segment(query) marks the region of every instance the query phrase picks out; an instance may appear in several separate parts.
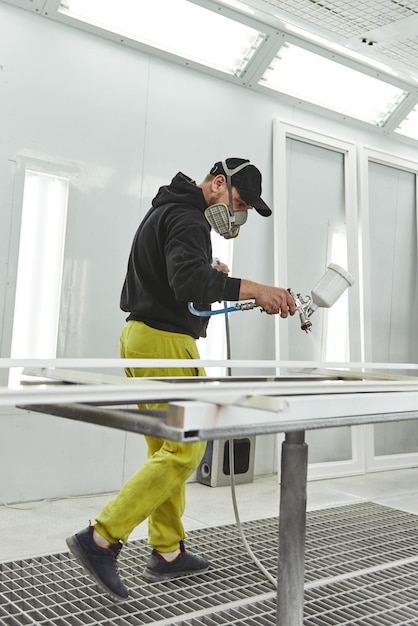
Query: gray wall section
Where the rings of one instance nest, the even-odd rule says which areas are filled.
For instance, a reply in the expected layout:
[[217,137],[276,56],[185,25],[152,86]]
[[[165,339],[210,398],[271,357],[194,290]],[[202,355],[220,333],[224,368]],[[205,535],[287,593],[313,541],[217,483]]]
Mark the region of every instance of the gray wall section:
[[[377,163],[370,163],[369,168],[370,277],[371,291],[371,339],[372,353],[369,360],[398,363],[403,362],[418,363],[418,357],[416,297],[418,281],[417,264],[417,248],[416,181],[412,173]],[[418,452],[418,434],[417,421],[405,423],[379,424],[374,427],[375,452],[376,456]]]
[[[71,170],[71,179],[58,350],[58,356],[93,357],[113,357],[118,355],[118,340],[125,316],[119,309],[119,296],[132,236],[158,187],[167,183],[180,169],[200,183],[215,160],[228,156],[248,156],[264,174],[263,196],[272,204],[272,120],[279,119],[387,150],[400,147],[390,138],[343,125],[280,102],[280,96],[258,94],[216,78],[158,59],[10,6],[0,2],[0,94],[1,112],[0,155],[0,334],[1,357],[8,357],[10,353],[22,188],[22,163],[28,158]],[[25,501],[57,496],[105,492],[117,489],[144,459],[145,449],[142,437],[9,409],[0,412],[0,502]],[[252,213],[234,248],[233,274],[268,284],[274,281],[272,221]],[[254,312],[232,318],[232,357],[239,359],[274,359],[274,319]],[[256,451],[255,474],[273,471],[276,463],[275,438],[259,438]],[[415,155],[415,149],[405,145],[404,155]],[[6,372],[1,371],[1,384],[6,380]],[[307,215],[313,209],[307,204]]]
[[417,283],[417,230],[415,174],[388,166],[371,162],[369,166],[369,227],[371,307],[372,360],[384,362],[406,362],[417,363],[418,357],[415,299]]
[[[344,176],[344,155],[339,152],[288,138],[287,143],[288,201],[287,214],[288,280],[296,293],[302,291],[303,296],[307,295],[322,276],[327,265],[327,254],[330,222],[345,223]],[[320,320],[313,318],[315,332],[308,335],[300,331],[299,323],[291,324],[289,328],[289,358],[293,360],[321,360],[322,330]]]
[[[307,290],[301,293],[309,295],[309,290],[317,284],[327,265],[327,251],[329,244],[329,223],[346,223],[344,188],[344,155],[334,150],[324,148],[297,140],[287,139],[287,165],[288,205],[287,209],[288,245],[288,269],[289,283],[297,293],[303,286],[297,284],[302,278]],[[352,455],[350,429],[337,428],[306,432],[306,440],[309,446],[309,463],[349,460]],[[313,317],[313,331],[308,334],[301,332],[299,323],[293,320],[289,328],[289,359],[322,361],[321,347],[324,340],[321,312]]]

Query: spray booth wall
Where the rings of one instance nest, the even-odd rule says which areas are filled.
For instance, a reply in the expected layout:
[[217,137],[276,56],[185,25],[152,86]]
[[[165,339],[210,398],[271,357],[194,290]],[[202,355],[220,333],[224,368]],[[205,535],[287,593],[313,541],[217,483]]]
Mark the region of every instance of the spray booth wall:
[[[200,182],[214,162],[227,156],[247,156],[262,170],[264,178],[263,194],[267,203],[273,203],[272,122],[280,119],[412,157],[416,149],[381,136],[281,103],[279,97],[262,95],[73,29],[0,2],[0,92],[1,112],[0,161],[0,273],[1,357],[9,357],[11,348],[24,168],[67,172],[70,183],[57,357],[118,357],[118,340],[125,316],[119,309],[119,296],[133,234],[159,186],[168,182],[180,170]],[[10,408],[0,412],[0,502],[16,502],[48,497],[116,491],[144,459],[145,451],[142,437]],[[234,246],[233,274],[268,284],[274,282],[274,241],[271,221],[253,212]],[[275,359],[274,320],[255,311],[231,319],[233,359]],[[275,437],[262,437],[257,440],[255,474],[270,473],[276,466]],[[310,264],[309,254],[302,250],[301,266]],[[7,384],[7,372],[1,371],[1,384]],[[307,201],[306,214],[313,210]]]
[[[278,185],[281,201],[280,220],[276,229],[279,271],[286,266],[284,273],[277,272],[277,281],[284,279],[296,291],[306,294],[315,286],[329,263],[339,263],[353,274],[356,283],[347,290],[331,309],[318,309],[312,317],[312,333],[302,333],[297,324],[278,324],[278,353],[281,359],[335,362],[341,361],[387,363],[418,363],[418,346],[415,314],[417,291],[417,190],[418,160],[404,159],[316,132],[310,132],[279,121],[275,126],[275,163],[279,155]],[[309,446],[309,478],[318,478],[418,465],[418,429],[415,421],[407,424],[387,423],[369,427],[333,428],[308,432],[306,439]],[[394,364],[391,374],[407,373],[397,370]]]

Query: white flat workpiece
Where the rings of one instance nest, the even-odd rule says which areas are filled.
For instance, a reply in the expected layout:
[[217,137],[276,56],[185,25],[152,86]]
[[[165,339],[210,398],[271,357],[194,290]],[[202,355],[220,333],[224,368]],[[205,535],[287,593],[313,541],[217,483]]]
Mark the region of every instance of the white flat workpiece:
[[211,381],[196,377],[194,382],[178,382],[178,377],[173,383],[157,381],[144,378],[135,380],[129,385],[124,383],[100,385],[92,384],[22,386],[18,388],[0,388],[0,405],[10,405],[22,403],[97,402],[143,403],[182,399],[217,402],[217,403],[230,402],[235,398],[240,403],[243,397],[264,395],[275,396],[332,394],[371,393],[384,392],[411,393],[418,392],[418,383],[416,379],[405,381],[353,381],[331,380],[294,381],[284,380],[236,381],[225,378],[225,382]]
[[[352,393],[332,394],[298,395],[280,396],[280,403],[269,407],[267,402],[263,408],[258,408],[255,403],[251,406],[247,406],[243,403],[219,405],[211,403],[193,402],[170,402],[166,422],[170,426],[183,429],[185,431],[203,429],[207,430],[255,424],[275,424],[279,433],[281,424],[314,421],[318,419],[337,418],[352,416],[365,416],[381,414],[403,413],[417,411],[418,418],[418,391],[410,392],[364,393],[352,391]],[[368,423],[366,417],[363,423]]]
[[[361,373],[348,380],[342,379],[340,373],[325,379],[300,377],[238,378],[229,377],[213,379],[203,377],[185,378],[178,377],[161,379],[135,378],[130,379],[100,375],[102,384],[96,384],[97,378],[84,373],[59,369],[49,372],[55,383],[24,385],[16,389],[0,388],[0,405],[15,405],[35,411],[42,412],[102,424],[150,434],[154,424],[140,411],[136,412],[136,404],[168,404],[168,410],[155,426],[159,433],[165,427],[165,435],[176,440],[198,438],[209,439],[240,428],[247,433],[287,432],[293,430],[400,420],[418,418],[418,378],[400,377],[393,380],[386,377],[368,380],[360,378]],[[134,405],[125,421],[121,413],[110,415],[116,405]],[[94,417],[90,415],[93,411],[82,409],[89,404],[97,404]],[[44,368],[36,375],[43,376],[49,371]],[[61,405],[69,405],[75,408],[70,411]]]

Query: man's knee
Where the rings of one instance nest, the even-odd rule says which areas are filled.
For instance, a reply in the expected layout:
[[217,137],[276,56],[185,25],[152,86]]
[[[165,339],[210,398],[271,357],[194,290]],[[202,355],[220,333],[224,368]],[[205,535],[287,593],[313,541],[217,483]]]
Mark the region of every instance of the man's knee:
[[206,446],[206,442],[198,442],[194,443],[178,444],[177,452],[176,456],[179,463],[193,471],[197,468],[204,454]]

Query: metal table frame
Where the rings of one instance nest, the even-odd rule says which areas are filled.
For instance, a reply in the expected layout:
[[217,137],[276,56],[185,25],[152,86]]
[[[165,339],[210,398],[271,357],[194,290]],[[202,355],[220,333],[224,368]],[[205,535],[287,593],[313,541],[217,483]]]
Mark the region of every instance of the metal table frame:
[[[28,410],[163,438],[186,442],[272,433],[286,433],[282,446],[280,498],[277,621],[278,626],[303,626],[303,614],[306,516],[308,447],[305,441],[305,430],[312,429],[414,419],[418,419],[418,379],[403,380],[345,380],[336,376],[325,379],[309,380],[276,378],[265,380],[254,378],[215,380],[198,379],[190,380],[173,379],[164,381],[140,379],[128,384],[117,384],[109,379],[107,384],[46,385],[44,389],[30,386],[16,391],[0,389],[0,405],[12,401],[20,408]],[[168,401],[167,410],[145,411],[125,406],[145,402]],[[51,376],[59,380],[68,380],[71,376],[56,372]],[[74,373],[72,382],[80,382]]]

